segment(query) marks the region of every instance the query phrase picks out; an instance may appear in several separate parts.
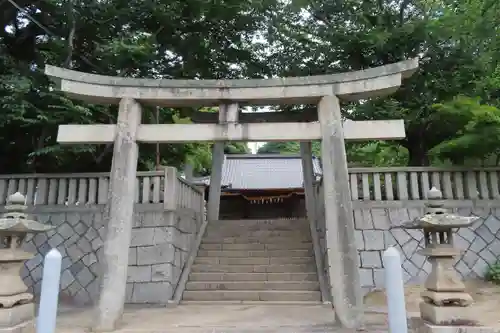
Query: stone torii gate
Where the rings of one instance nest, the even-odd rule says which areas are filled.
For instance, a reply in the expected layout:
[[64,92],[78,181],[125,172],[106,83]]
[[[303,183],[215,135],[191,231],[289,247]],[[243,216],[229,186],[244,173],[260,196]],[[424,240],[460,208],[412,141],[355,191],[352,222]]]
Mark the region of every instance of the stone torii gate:
[[[224,141],[301,141],[304,161],[309,153],[308,141],[322,139],[322,151],[326,229],[329,277],[328,286],[338,321],[344,326],[354,329],[360,325],[363,304],[359,279],[357,251],[354,240],[354,225],[350,195],[344,140],[395,139],[405,137],[403,120],[382,121],[342,122],[339,100],[357,100],[393,93],[401,84],[403,79],[411,76],[418,67],[418,59],[413,59],[366,70],[333,75],[257,80],[152,80],[103,76],[83,73],[47,65],[44,73],[59,81],[59,89],[72,97],[94,103],[120,104],[117,125],[60,125],[57,140],[61,144],[91,144],[114,143],[113,159],[110,180],[109,220],[104,245],[101,292],[98,306],[95,330],[110,331],[116,328],[122,316],[125,296],[129,247],[133,222],[134,193],[138,153],[137,142],[164,143],[203,141],[215,141],[208,219],[218,219],[223,146]],[[208,106],[219,105],[219,113],[214,115],[193,114],[191,118],[200,122],[192,124],[141,124],[141,104],[159,106]],[[279,104],[318,104],[317,114],[293,116],[283,113],[273,113],[248,115],[237,112],[240,103],[259,105]],[[308,189],[312,184],[310,167],[304,162],[307,209],[311,212],[312,196]]]

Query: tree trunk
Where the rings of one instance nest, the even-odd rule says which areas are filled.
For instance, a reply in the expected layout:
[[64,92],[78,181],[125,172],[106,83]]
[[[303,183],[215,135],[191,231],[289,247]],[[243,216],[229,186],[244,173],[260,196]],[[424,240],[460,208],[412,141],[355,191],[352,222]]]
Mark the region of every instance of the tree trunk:
[[412,132],[407,133],[407,139],[401,143],[406,147],[408,151],[409,157],[409,166],[429,166],[430,162],[429,158],[428,153],[429,148],[426,143],[420,130],[418,133],[410,133]]

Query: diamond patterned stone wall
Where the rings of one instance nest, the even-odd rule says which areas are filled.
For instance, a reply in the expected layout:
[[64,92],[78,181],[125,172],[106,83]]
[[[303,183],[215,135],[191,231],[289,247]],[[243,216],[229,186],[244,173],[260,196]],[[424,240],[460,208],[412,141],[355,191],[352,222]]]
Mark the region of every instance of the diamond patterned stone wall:
[[[62,301],[83,305],[94,303],[98,298],[99,292],[100,260],[103,249],[103,240],[105,229],[103,214],[104,206],[96,205],[90,207],[78,208],[44,207],[43,212],[33,213],[40,222],[56,226],[56,228],[46,233],[27,237],[23,245],[24,249],[36,254],[33,259],[26,262],[21,274],[25,282],[36,296],[40,293],[44,255],[52,248],[57,248],[63,255],[60,296]],[[161,209],[137,205],[129,255],[129,262],[127,288],[127,303],[158,303],[165,304],[171,297],[182,270],[192,243],[201,224],[201,220],[198,214],[191,210],[180,210],[176,212],[166,212]]]
[[40,293],[44,255],[52,248],[57,248],[61,253],[63,257],[62,263],[61,290],[60,296],[63,301],[71,300],[79,304],[87,304],[97,296],[98,288],[99,265],[98,258],[102,249],[102,238],[104,230],[103,213],[100,209],[92,209],[76,211],[58,209],[52,213],[46,213],[34,214],[39,222],[56,226],[56,228],[46,233],[38,234],[34,237],[30,235],[26,238],[23,247],[28,251],[36,253],[34,258],[26,262],[22,274],[24,281],[36,295]]
[[[400,252],[402,256],[402,264],[405,283],[422,283],[430,272],[430,266],[423,256],[416,252],[424,246],[423,233],[417,230],[389,229],[391,225],[398,225],[403,222],[423,215],[423,208],[410,208],[406,209],[398,208],[356,208],[354,212],[356,231],[356,237],[355,241],[359,252],[360,264],[361,285],[365,292],[375,289],[384,288],[384,274],[382,260],[382,252],[390,246],[395,246]],[[455,267],[463,278],[483,277],[489,265],[495,263],[500,256],[500,208],[459,208],[454,211],[464,216],[477,216],[481,219],[469,228],[460,229],[455,234],[455,245],[464,251],[463,255],[456,260]]]

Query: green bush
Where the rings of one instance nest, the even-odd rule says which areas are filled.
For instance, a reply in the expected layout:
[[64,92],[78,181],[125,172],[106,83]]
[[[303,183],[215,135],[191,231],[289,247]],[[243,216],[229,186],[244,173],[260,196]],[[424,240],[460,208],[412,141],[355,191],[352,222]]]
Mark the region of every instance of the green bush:
[[487,271],[485,275],[485,279],[496,284],[500,284],[500,262],[496,262],[496,263],[490,266]]

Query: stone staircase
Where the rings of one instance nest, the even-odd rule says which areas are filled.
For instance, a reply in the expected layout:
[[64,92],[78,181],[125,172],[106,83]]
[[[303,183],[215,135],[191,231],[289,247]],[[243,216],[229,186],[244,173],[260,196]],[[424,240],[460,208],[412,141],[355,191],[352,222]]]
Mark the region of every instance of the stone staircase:
[[222,220],[209,223],[197,256],[191,269],[183,296],[183,303],[190,302],[251,302],[288,303],[319,303],[321,299],[318,278],[315,265],[313,249],[308,221],[304,219],[280,220]]

